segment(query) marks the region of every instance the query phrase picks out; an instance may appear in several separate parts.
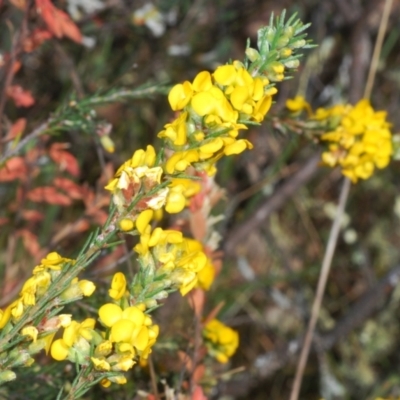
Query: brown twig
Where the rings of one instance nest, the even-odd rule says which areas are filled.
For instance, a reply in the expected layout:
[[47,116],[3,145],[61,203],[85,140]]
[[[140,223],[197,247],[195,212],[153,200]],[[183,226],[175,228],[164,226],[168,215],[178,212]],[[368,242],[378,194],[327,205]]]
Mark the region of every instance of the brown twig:
[[[297,400],[299,395],[304,372],[310,350],[316,324],[322,303],[324,293],[337,241],[338,235],[340,230],[340,226],[351,184],[347,177],[341,191],[339,203],[336,213],[335,218],[329,237],[329,239],[323,261],[318,283],[317,292],[313,303],[311,315],[301,352],[291,393],[290,400]],[[374,55],[370,66],[369,79],[365,87],[364,96],[366,99],[370,96],[374,79],[376,73],[377,61],[379,57],[382,46],[383,37],[386,30],[392,4],[392,0],[386,0],[385,5],[380,24],[379,34],[375,44]],[[358,74],[362,75],[359,70]]]
[[309,159],[304,166],[282,185],[265,203],[261,204],[249,218],[237,227],[232,229],[225,241],[224,251],[231,256],[235,254],[237,246],[255,229],[262,225],[269,216],[283,206],[286,201],[302,186],[311,179],[317,170],[320,157],[319,153]]
[[[354,303],[348,310],[344,316],[337,321],[335,327],[331,330],[322,334],[316,334],[314,340],[311,350],[315,351],[318,343],[318,349],[325,351],[332,349],[342,338],[347,336],[352,331],[362,325],[368,318],[372,317],[375,312],[379,312],[383,307],[385,302],[400,282],[400,264],[390,270],[382,279],[358,299]],[[256,369],[258,378],[266,379],[270,377],[289,363],[295,362],[297,360],[303,339],[303,337],[298,337],[274,350],[258,356],[253,365],[253,370]],[[250,391],[254,387],[261,383],[255,378],[249,370],[242,374],[237,376],[236,380],[230,381],[226,390],[226,394],[234,393],[235,395],[245,397]]]
[[303,375],[310,349],[316,324],[318,318],[327,281],[340,230],[341,223],[351,184],[349,179],[345,178],[341,192],[339,203],[329,237],[329,239],[324,256],[318,283],[316,295],[313,304],[310,319],[302,348],[300,357],[290,398],[290,400],[297,400],[299,395]]
[[17,154],[32,140],[39,137],[40,136],[46,132],[49,128],[51,120],[48,120],[35,129],[21,140],[16,146],[12,147],[11,147],[4,153],[0,159],[0,166],[2,166],[8,159]]

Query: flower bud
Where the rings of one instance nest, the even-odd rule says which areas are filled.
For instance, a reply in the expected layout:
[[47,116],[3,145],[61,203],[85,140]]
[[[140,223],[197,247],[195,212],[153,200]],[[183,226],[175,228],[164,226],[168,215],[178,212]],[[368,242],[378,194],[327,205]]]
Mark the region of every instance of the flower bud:
[[301,39],[295,42],[290,45],[291,48],[301,48],[305,46],[306,45],[306,41],[303,39]]
[[164,290],[161,291],[157,293],[157,294],[153,296],[153,299],[157,300],[161,300],[167,298],[168,296],[168,292]]
[[286,26],[283,31],[283,34],[286,38],[287,36],[290,40],[290,38],[293,37],[294,33],[294,27],[292,26]]
[[285,47],[281,49],[279,53],[279,57],[282,58],[287,58],[291,56],[292,54],[292,49],[288,48],[289,47]]
[[270,27],[267,27],[265,31],[265,36],[266,40],[270,43],[272,42],[275,36],[275,29]]
[[298,59],[293,59],[295,60],[289,60],[291,61],[284,62],[284,64],[287,68],[292,69],[299,68],[297,67],[301,64],[300,63]]
[[285,47],[289,42],[289,38],[285,36],[281,36],[277,41],[277,48],[279,49]]
[[125,218],[120,221],[119,222],[119,227],[122,231],[126,232],[131,231],[134,229],[134,223],[132,220]]
[[247,57],[248,57],[251,62],[253,62],[259,59],[260,57],[260,56],[259,52],[255,49],[249,47],[249,48],[246,49],[245,53]]
[[144,303],[147,309],[150,309],[157,306],[158,303],[157,302],[155,299],[149,299],[144,302]]
[[16,379],[16,375],[13,371],[9,370],[5,370],[5,371],[0,372],[0,384],[11,381]]
[[17,366],[27,366],[31,364],[31,360],[32,360],[28,351],[24,350],[20,350],[19,348],[14,348],[10,353],[10,359],[12,360],[10,364],[14,367]]

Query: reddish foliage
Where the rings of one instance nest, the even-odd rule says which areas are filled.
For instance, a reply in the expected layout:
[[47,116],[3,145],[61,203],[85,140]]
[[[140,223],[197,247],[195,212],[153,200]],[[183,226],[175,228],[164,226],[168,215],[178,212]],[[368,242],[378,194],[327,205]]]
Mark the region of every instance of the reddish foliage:
[[192,400],[207,400],[207,398],[204,394],[203,390],[201,386],[196,386],[196,387],[192,395]]
[[195,315],[199,318],[201,318],[204,306],[205,300],[205,293],[202,289],[196,288],[194,289],[188,293],[188,301],[189,305],[194,309]]
[[52,238],[52,243],[58,243],[64,239],[68,237],[71,237],[79,233],[87,231],[90,227],[90,226],[89,222],[85,219],[81,219],[73,223],[69,223],[63,226]]
[[61,38],[65,36],[78,43],[82,43],[82,36],[78,28],[68,15],[64,11],[60,10],[53,5],[50,0],[35,0],[37,10],[46,24],[48,29],[52,34],[58,38]]
[[0,217],[0,226],[8,224],[10,220],[8,219],[10,218],[4,217]]
[[0,182],[9,182],[18,179],[25,180],[28,170],[25,161],[22,157],[14,157],[7,161],[4,166],[0,170]]
[[32,95],[30,91],[26,90],[25,90],[19,85],[12,85],[8,87],[6,92],[8,96],[12,99],[17,107],[28,107],[32,106],[35,102],[35,100]]
[[24,118],[20,118],[12,125],[9,131],[6,136],[3,140],[4,142],[9,141],[14,139],[18,136],[22,134],[26,127],[27,120]]
[[23,241],[23,244],[25,248],[29,253],[31,256],[35,258],[40,252],[40,244],[39,244],[37,236],[35,235],[31,232],[26,229],[21,229],[17,231],[17,235],[21,237]]
[[44,42],[48,40],[53,36],[52,33],[45,29],[40,28],[36,28],[38,29],[33,30],[29,37],[26,37],[22,45],[25,52],[29,52],[28,53],[33,51],[37,48]]
[[75,157],[69,152],[64,150],[68,145],[61,143],[55,143],[50,147],[49,154],[50,158],[56,163],[60,166],[61,170],[65,170],[73,176],[78,177],[80,173],[79,165]]
[[83,200],[85,204],[86,210],[85,214],[90,217],[95,223],[99,225],[103,225],[106,221],[108,217],[108,213],[101,209],[101,208],[109,205],[110,201],[110,196],[109,192],[96,196],[93,190],[88,187],[83,187]]
[[193,368],[193,361],[189,355],[185,352],[181,350],[178,350],[178,356],[181,362],[184,366],[186,370],[190,372]]
[[68,194],[68,196],[75,200],[80,199],[82,199],[83,195],[83,188],[78,185],[74,182],[67,178],[59,177],[54,180],[54,184],[57,188],[61,189]]
[[38,187],[33,189],[27,193],[27,198],[34,202],[45,202],[49,204],[65,206],[71,205],[72,201],[69,197],[57,191],[55,187],[49,186],[44,186],[42,187]]
[[26,221],[35,222],[41,221],[44,217],[44,215],[40,212],[36,210],[22,210],[21,212],[22,218],[26,220]]

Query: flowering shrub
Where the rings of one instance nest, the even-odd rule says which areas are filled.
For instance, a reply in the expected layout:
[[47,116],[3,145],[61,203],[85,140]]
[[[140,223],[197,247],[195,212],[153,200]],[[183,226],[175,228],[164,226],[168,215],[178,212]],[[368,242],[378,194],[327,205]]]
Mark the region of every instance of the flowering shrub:
[[386,111],[375,112],[368,100],[364,99],[358,102],[355,106],[349,105],[338,105],[328,108],[319,108],[313,113],[309,104],[301,96],[287,101],[286,105],[289,110],[296,113],[303,110],[307,111],[309,124],[313,124],[313,129],[319,130],[322,134],[316,134],[316,138],[327,144],[327,148],[322,154],[322,160],[326,165],[331,167],[340,166],[343,175],[348,177],[354,184],[360,179],[369,179],[376,168],[381,169],[387,167],[393,154],[392,137],[390,130],[390,125],[386,120]]
[[[30,139],[19,141],[27,122],[23,119],[14,122],[6,141],[14,141],[3,156],[0,168],[0,182],[15,190],[16,206],[11,204],[9,210],[17,214],[25,200],[68,208],[76,200],[82,200],[85,207],[84,216],[57,234],[54,249],[61,239],[90,230],[90,222],[101,226],[87,238],[74,259],[65,258],[50,249],[42,249],[33,229],[22,228],[18,234],[37,265],[19,291],[17,298],[0,309],[0,385],[18,379],[19,368],[40,365],[38,353],[43,350],[55,362],[69,361],[75,365],[76,373],[72,382],[62,386],[58,399],[65,393],[66,399],[80,398],[93,386],[100,384],[104,391],[129,383],[134,366],[148,368],[152,377],[154,396],[158,397],[151,356],[171,347],[181,361],[188,379],[181,379],[176,390],[186,398],[204,399],[204,393],[218,382],[209,378],[214,363],[229,364],[239,345],[239,332],[216,319],[222,304],[206,313],[207,295],[221,269],[220,236],[214,226],[224,215],[212,215],[213,208],[225,194],[214,180],[221,158],[242,154],[254,146],[245,135],[250,126],[260,125],[267,117],[278,91],[276,84],[288,78],[300,65],[301,50],[312,47],[305,38],[306,26],[294,16],[285,21],[284,13],[258,32],[256,49],[247,44],[244,61],[234,60],[211,71],[204,70],[196,74],[193,80],[176,84],[168,91],[168,103],[175,116],[157,135],[159,142],[136,150],[114,173],[110,164],[105,166],[98,184],[106,190],[98,196],[87,186],[76,183],[81,172],[77,161],[64,143],[51,143],[52,135],[74,128],[89,133],[95,132],[95,142],[112,154],[116,148],[111,138],[111,126],[97,119],[93,106],[114,100],[115,93],[71,100],[52,115],[35,136],[43,135],[43,148],[31,148],[19,156]],[[313,110],[303,97],[287,100],[290,124],[323,147],[322,162],[331,167],[339,166],[343,175],[353,182],[371,177],[376,168],[383,169],[389,164],[393,151],[390,127],[384,112],[376,112],[366,99],[354,105],[339,105]],[[195,337],[185,334],[185,345],[177,342],[172,346],[163,342],[163,331],[155,312],[174,291],[185,297],[196,318]],[[47,0],[35,0],[35,11],[47,28],[44,32],[35,31],[23,51],[29,52],[52,37],[65,37],[81,44],[84,38],[70,17]],[[134,256],[138,266],[126,274],[120,271],[115,272],[106,296],[100,279],[84,279],[94,261],[104,254],[122,250]],[[36,102],[32,94],[21,87],[10,85],[6,95],[19,107],[30,107]],[[51,160],[52,182],[42,179],[40,168],[30,169],[30,163],[40,165],[42,159]],[[153,26],[158,36],[160,31],[146,12],[133,15],[133,24]],[[21,217],[26,223],[45,219],[44,213],[22,208]],[[139,92],[119,93],[119,99],[139,97]],[[35,187],[18,188],[29,177]],[[141,95],[153,93],[158,89],[146,88]],[[163,18],[157,11],[157,25]],[[79,15],[78,7],[71,7],[74,13]],[[145,393],[149,400],[153,394]],[[9,223],[6,217],[1,224]]]

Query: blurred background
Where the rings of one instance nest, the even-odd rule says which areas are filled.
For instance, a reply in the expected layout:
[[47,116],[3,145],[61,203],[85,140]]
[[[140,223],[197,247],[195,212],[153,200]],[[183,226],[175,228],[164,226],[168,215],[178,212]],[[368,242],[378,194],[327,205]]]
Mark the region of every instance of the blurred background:
[[[36,104],[23,109],[8,101],[4,106],[3,128],[19,118],[26,118],[28,133],[68,102],[123,88],[130,91],[144,84],[155,85],[160,93],[140,99],[125,99],[96,107],[97,119],[110,130],[109,136],[115,144],[115,152],[111,154],[98,147],[89,130],[74,128],[40,142],[44,152],[55,143],[64,142],[80,167],[76,182],[96,194],[119,165],[137,149],[156,142],[156,135],[173,116],[166,99],[169,85],[193,78],[201,70],[212,70],[231,59],[243,59],[247,37],[254,45],[258,29],[267,24],[272,13],[279,16],[285,8],[288,16],[294,13],[305,23],[311,23],[307,36],[318,46],[306,52],[294,77],[277,85],[278,95],[265,124],[245,131],[255,148],[239,157],[228,157],[220,164],[216,182],[227,191],[214,213],[226,216],[217,228],[222,235],[223,269],[208,296],[207,306],[210,310],[223,301],[219,318],[240,332],[240,346],[228,369],[224,366],[213,376],[220,378],[215,386],[209,385],[208,396],[217,399],[288,399],[294,374],[301,340],[307,326],[320,268],[342,181],[341,173],[318,165],[319,148],[303,135],[285,131],[280,123],[286,99],[297,94],[304,95],[314,108],[345,102],[355,103],[362,97],[384,4],[384,0],[168,0],[152,1],[94,0],[60,0],[53,3],[70,14],[84,36],[83,45],[64,39],[47,41],[33,51],[23,53],[20,58],[22,66],[15,74],[14,81],[32,92]],[[301,399],[374,399],[378,397],[400,397],[400,266],[400,194],[399,163],[394,161],[387,169],[378,172],[369,180],[352,186],[318,324],[316,338],[304,376]],[[0,279],[3,283],[2,306],[10,299],[33,266],[28,236],[15,236],[16,230],[27,229],[35,235],[39,248],[50,248],[71,257],[84,241],[87,229],[92,229],[102,219],[90,218],[82,197],[68,207],[38,203],[34,208],[38,213],[49,209],[41,220],[25,220],[9,205],[19,188],[3,185],[0,194],[1,216],[10,222],[0,229]],[[394,0],[371,100],[375,109],[387,111],[394,135],[400,130],[400,0]],[[153,360],[158,373],[172,386],[179,382],[179,363],[174,353],[177,332],[190,332],[191,310],[179,295],[172,295],[156,316],[161,326],[160,357]],[[51,398],[62,374],[74,373],[62,369],[51,377],[43,360],[41,374],[26,375],[36,394],[14,383],[0,395],[3,399]],[[0,60],[7,60],[15,34],[24,22],[24,15],[12,0],[0,2]],[[122,250],[105,256],[87,273],[100,284],[118,269],[127,269],[126,254]],[[33,162],[42,171],[32,178],[49,183],[60,169],[46,163],[42,153]],[[108,394],[98,388],[87,397],[132,399],[138,386],[129,386]],[[85,212],[87,227],[79,231],[73,223]],[[67,225],[71,228],[55,241],[55,236]],[[139,374],[144,372],[134,372],[136,382],[147,382]],[[0,72],[0,81],[6,78],[3,68]],[[107,198],[98,210],[107,205]]]

